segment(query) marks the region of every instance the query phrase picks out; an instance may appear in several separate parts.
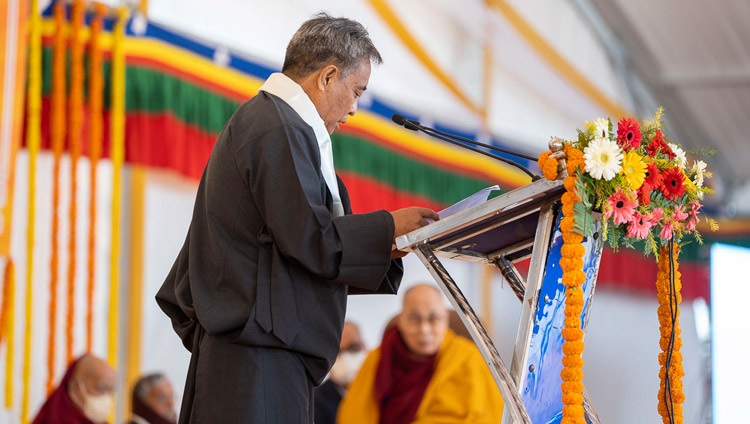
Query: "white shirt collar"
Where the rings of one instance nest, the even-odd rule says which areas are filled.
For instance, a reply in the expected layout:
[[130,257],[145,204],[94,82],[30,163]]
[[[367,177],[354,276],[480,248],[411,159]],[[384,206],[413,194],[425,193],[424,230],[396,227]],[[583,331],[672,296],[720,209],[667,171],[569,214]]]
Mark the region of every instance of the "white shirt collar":
[[333,211],[334,216],[340,216],[344,215],[343,205],[340,196],[333,161],[333,156],[330,137],[324,123],[311,99],[297,83],[282,73],[272,73],[259,90],[267,92],[278,97],[288,104],[314,131],[320,151],[321,159],[321,170],[333,199],[334,206]]

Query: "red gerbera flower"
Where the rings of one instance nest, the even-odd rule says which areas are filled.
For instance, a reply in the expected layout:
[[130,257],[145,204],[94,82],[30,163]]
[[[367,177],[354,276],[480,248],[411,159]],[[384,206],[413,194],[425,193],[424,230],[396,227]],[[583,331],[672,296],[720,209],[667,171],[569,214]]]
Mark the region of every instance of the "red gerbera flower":
[[646,176],[644,180],[644,184],[648,185],[651,187],[659,187],[663,179],[661,172],[659,171],[656,162],[652,162],[647,164]]
[[666,199],[674,201],[681,197],[685,193],[684,175],[678,167],[673,167],[662,172],[663,180],[660,186],[660,190]]
[[632,118],[621,118],[618,123],[617,140],[619,145],[626,151],[633,149],[638,148],[642,139],[638,122]]
[[650,198],[652,187],[648,184],[643,183],[637,191],[637,199],[640,205],[647,206],[650,204]]
[[674,159],[675,155],[674,153],[667,143],[664,142],[662,132],[659,130],[655,130],[655,135],[651,142],[646,148],[647,152],[648,152],[650,157],[653,157],[660,152],[664,153],[668,156],[670,160]]

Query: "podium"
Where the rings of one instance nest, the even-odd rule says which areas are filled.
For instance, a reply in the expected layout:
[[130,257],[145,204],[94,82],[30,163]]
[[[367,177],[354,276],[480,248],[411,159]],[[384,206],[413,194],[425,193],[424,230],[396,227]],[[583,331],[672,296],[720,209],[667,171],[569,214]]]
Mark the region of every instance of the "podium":
[[[562,216],[560,200],[564,190],[562,180],[552,181],[541,179],[399,237],[396,241],[398,250],[412,250],[421,260],[456,310],[482,354],[499,388],[505,403],[502,423],[558,423],[562,416],[561,383],[562,355],[565,288],[561,282],[562,272],[559,264],[562,235],[559,228]],[[521,303],[520,319],[510,370],[506,367],[493,342],[465,297],[439,259],[446,258],[496,265]],[[585,300],[582,317],[582,330],[586,328],[589,309],[594,292],[603,244],[597,220],[594,237],[584,238],[584,271],[587,277],[583,287]],[[589,397],[584,393],[584,407],[588,423],[600,423]],[[530,258],[528,275],[525,279],[515,266],[516,262]]]

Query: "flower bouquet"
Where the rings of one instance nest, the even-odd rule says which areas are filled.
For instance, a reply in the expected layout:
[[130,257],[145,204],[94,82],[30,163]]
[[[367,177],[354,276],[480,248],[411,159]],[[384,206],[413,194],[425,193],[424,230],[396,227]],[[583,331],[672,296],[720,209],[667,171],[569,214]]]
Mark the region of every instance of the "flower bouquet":
[[[545,177],[552,180],[564,177],[565,192],[561,198],[563,217],[560,226],[563,239],[560,264],[563,271],[562,281],[566,288],[566,298],[562,380],[563,406],[563,423],[584,423],[583,394],[583,334],[580,316],[582,311],[584,274],[581,243],[584,237],[595,236],[594,215],[600,212],[602,237],[615,251],[621,246],[641,249],[646,255],[654,253],[659,264],[656,282],[659,305],[658,312],[661,334],[659,412],[665,423],[682,423],[682,403],[684,399],[681,382],[683,376],[679,322],[680,282],[677,259],[680,245],[688,234],[703,243],[697,229],[703,196],[714,191],[704,185],[704,179],[712,177],[704,161],[696,160],[689,164],[684,150],[675,143],[670,143],[662,131],[662,108],[642,124],[631,118],[620,118],[616,129],[608,118],[600,118],[585,124],[576,141],[550,142],[551,150],[541,153],[538,163]],[[712,231],[718,227],[714,220],[706,219]]]

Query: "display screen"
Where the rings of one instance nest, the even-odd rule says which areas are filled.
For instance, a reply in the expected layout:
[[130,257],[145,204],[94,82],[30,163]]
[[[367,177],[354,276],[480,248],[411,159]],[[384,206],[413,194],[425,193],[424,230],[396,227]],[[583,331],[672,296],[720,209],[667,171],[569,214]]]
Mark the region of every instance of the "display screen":
[[715,244],[711,251],[711,299],[712,387],[713,423],[734,423],[747,422],[747,383],[750,379],[750,326],[748,321],[750,300],[750,249],[719,244]]

